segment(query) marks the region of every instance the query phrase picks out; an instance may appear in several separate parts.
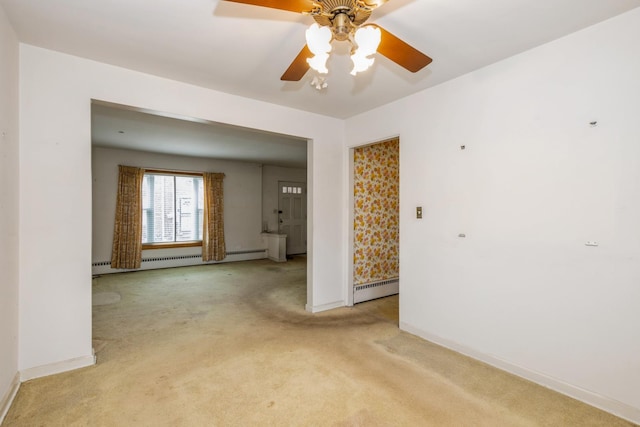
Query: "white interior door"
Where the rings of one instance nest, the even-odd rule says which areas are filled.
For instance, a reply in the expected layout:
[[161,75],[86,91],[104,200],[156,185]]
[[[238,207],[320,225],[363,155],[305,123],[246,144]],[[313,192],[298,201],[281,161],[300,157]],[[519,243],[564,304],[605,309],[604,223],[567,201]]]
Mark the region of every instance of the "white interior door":
[[306,194],[306,183],[296,182],[279,181],[279,200],[278,204],[279,214],[279,234],[287,234],[286,241],[286,251],[287,255],[299,254],[306,253],[306,223],[307,217]]

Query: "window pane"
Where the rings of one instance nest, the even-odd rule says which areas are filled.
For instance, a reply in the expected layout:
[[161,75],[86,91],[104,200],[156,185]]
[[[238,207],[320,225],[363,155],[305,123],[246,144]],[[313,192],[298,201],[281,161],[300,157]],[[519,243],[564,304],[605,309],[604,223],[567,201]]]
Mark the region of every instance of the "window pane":
[[172,176],[156,176],[154,182],[155,182],[154,195],[154,242],[171,242],[175,240],[175,197],[174,180]]
[[189,241],[200,240],[201,231],[201,209],[202,203],[200,200],[199,188],[202,188],[202,178],[187,176],[176,176],[176,241]]
[[196,180],[198,189],[197,190],[197,199],[198,203],[197,208],[197,221],[198,229],[197,240],[202,240],[203,234],[203,220],[204,198],[204,193],[203,178],[197,178]]
[[152,232],[152,228],[149,227],[150,223],[150,218],[153,218],[152,208],[151,210],[152,203],[150,181],[150,176],[145,175],[143,179],[142,190],[142,243],[149,243],[152,241],[151,236]]
[[144,175],[143,182],[143,243],[171,242],[175,241],[175,215],[174,176],[154,175]]
[[202,177],[192,176],[184,176],[144,174],[142,196],[143,223],[142,238],[142,243],[155,243],[178,242],[202,240],[202,233],[204,198],[203,183]]

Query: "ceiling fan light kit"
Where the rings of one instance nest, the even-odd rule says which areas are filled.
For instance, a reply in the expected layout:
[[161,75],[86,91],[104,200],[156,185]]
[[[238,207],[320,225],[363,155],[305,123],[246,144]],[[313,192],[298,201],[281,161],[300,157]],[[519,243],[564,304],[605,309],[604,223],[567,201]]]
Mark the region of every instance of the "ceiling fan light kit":
[[326,64],[332,49],[331,41],[332,37],[331,30],[327,27],[321,27],[316,22],[307,29],[305,34],[306,36],[307,46],[314,56],[310,58],[307,58],[307,62],[311,68],[322,74],[329,73]]
[[225,0],[228,1],[302,13],[313,17],[316,22],[309,27],[305,34],[307,43],[282,76],[282,81],[299,81],[310,67],[322,75],[314,77],[312,85],[318,89],[326,88],[327,84],[322,74],[328,73],[327,64],[333,41],[347,41],[352,44],[351,59],[354,64],[350,74],[355,75],[368,69],[374,62],[373,54],[379,53],[411,72],[417,72],[429,64],[432,59],[377,25],[363,25],[369,18],[374,9],[389,0]]
[[374,58],[368,58],[372,55],[375,54],[380,43],[381,39],[381,31],[377,28],[373,26],[365,26],[358,28],[354,35],[356,48],[351,57],[354,67],[350,73],[355,76],[359,72],[367,70],[374,62]]

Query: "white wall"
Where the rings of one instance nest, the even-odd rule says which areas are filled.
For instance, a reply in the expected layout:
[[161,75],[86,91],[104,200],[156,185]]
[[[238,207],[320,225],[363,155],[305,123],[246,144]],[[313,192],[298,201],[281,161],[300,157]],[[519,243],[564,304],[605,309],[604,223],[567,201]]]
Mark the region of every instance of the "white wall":
[[274,232],[278,232],[278,215],[273,210],[277,212],[279,200],[279,193],[278,182],[282,181],[301,182],[306,183],[307,179],[307,170],[302,168],[288,168],[269,165],[264,165],[262,176],[262,224],[267,226],[267,231]]
[[4,415],[5,406],[12,397],[15,387],[14,380],[18,371],[18,285],[19,281],[18,260],[18,248],[19,198],[17,181],[18,171],[18,109],[19,105],[18,92],[19,63],[17,38],[1,6],[0,8],[0,95],[0,158],[0,344],[0,424]]
[[[311,208],[309,246],[307,309],[315,311],[344,304],[343,276],[344,260],[342,245],[344,202],[334,189],[343,187],[341,172],[344,138],[342,121],[214,91],[22,44],[20,48],[20,207],[22,213],[20,227],[20,350],[19,365],[21,370],[67,360],[88,360],[91,353],[91,177],[90,106],[93,99],[307,138],[313,141],[308,147]],[[57,201],[73,199],[74,204],[61,204]]]
[[[400,321],[404,329],[463,351],[640,422],[640,223],[640,54],[640,9],[347,121],[347,145],[352,146],[400,134],[401,152]],[[415,219],[415,206],[424,206],[424,220]],[[598,241],[599,247],[585,247],[586,241]]]
[[[261,234],[262,165],[256,163],[229,161],[206,158],[169,155],[137,151],[94,147],[92,152],[93,222],[92,263],[109,262],[111,257],[118,177],[118,165],[123,165],[162,169],[224,173],[225,235],[226,248],[229,253],[228,261],[235,259],[230,253],[265,249]],[[202,254],[201,247],[186,248],[143,250],[143,259],[181,255]],[[142,268],[156,268],[155,262],[143,263]],[[188,264],[198,264],[202,261],[197,258],[188,260]],[[256,253],[255,257],[264,258],[266,253]],[[103,267],[110,272],[119,271]]]

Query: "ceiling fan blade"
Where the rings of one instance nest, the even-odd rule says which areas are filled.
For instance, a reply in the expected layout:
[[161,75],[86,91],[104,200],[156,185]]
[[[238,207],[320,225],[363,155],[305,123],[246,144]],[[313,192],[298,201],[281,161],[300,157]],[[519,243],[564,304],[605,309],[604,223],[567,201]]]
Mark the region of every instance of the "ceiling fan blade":
[[313,54],[308,48],[306,44],[297,56],[293,61],[285,72],[281,77],[281,80],[286,81],[297,81],[301,80],[306,73],[310,67],[307,61],[307,58],[311,58]]
[[227,1],[246,4],[289,11],[300,13],[304,11],[310,11],[313,6],[312,2],[309,0],[223,0]]
[[375,26],[381,30],[381,41],[379,46],[377,52],[381,54],[397,64],[414,73],[420,70],[432,62],[431,58],[411,46],[376,24]]
[[364,0],[364,4],[370,7],[376,8],[381,6],[389,1],[390,0]]

